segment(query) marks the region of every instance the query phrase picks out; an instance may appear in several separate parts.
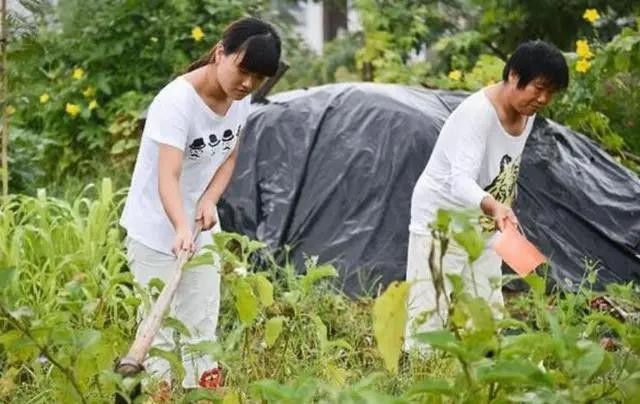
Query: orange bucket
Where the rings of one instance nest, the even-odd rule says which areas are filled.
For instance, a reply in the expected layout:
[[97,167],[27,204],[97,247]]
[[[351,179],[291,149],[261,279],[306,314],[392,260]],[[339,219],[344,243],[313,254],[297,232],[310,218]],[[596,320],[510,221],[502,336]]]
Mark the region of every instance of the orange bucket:
[[547,260],[544,256],[532,243],[528,241],[524,235],[517,230],[515,226],[508,223],[505,227],[492,247],[500,257],[517,273],[524,278],[533,271],[540,265]]

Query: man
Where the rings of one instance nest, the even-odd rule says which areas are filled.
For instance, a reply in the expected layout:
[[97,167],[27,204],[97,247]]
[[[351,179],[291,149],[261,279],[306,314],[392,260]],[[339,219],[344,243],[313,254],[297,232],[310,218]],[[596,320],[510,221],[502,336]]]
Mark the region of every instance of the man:
[[429,161],[414,188],[411,205],[411,217],[406,280],[412,283],[408,304],[409,315],[406,348],[414,346],[411,334],[442,328],[446,320],[446,306],[441,296],[439,313],[429,315],[426,321],[418,320],[436,309],[436,295],[429,266],[429,257],[432,241],[429,225],[435,220],[437,210],[479,209],[489,218],[480,221],[488,242],[482,254],[471,266],[464,249],[452,240],[445,255],[442,268],[447,294],[451,289],[445,274],[456,274],[462,276],[469,290],[487,300],[494,309],[504,305],[499,283],[491,280],[501,278],[501,258],[490,248],[497,232],[508,225],[517,225],[518,221],[510,206],[515,196],[515,189],[523,148],[532,128],[536,113],[550,102],[555,92],[568,86],[568,68],[564,57],[557,48],[542,41],[531,41],[519,45],[504,67],[502,82],[484,88],[465,99],[452,113],[444,124]]

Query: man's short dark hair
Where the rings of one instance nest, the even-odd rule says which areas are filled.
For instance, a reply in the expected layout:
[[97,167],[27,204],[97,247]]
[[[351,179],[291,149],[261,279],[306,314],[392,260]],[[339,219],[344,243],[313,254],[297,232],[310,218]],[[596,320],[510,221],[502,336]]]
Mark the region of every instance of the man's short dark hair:
[[521,43],[510,57],[505,66],[503,72],[503,79],[506,83],[510,70],[518,75],[519,79],[516,87],[523,88],[533,80],[541,78],[545,81],[547,85],[557,90],[565,89],[568,85],[569,81],[569,76],[568,67],[565,59],[561,52],[555,46],[540,40]]

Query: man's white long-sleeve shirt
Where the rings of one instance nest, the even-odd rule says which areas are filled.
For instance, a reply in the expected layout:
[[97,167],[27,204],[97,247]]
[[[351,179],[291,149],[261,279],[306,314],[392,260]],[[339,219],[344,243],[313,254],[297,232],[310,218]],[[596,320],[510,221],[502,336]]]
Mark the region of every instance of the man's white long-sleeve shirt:
[[[479,209],[481,200],[489,193],[498,201],[510,205],[515,196],[515,188],[520,165],[520,158],[526,141],[531,131],[535,116],[528,117],[524,130],[519,136],[510,135],[501,125],[497,112],[485,93],[485,88],[466,98],[450,115],[442,128],[428,163],[415,186],[412,197],[410,231],[419,234],[430,234],[429,224],[434,221],[438,209]],[[494,228],[484,228],[488,231],[494,231]]]

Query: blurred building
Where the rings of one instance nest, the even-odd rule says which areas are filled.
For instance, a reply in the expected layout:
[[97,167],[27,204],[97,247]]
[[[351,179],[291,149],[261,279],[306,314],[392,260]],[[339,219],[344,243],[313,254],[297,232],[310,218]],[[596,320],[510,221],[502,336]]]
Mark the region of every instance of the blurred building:
[[353,4],[355,0],[299,0],[289,12],[296,18],[298,31],[313,50],[319,53],[322,53],[323,44],[335,38],[341,30],[352,32],[360,30],[361,27],[357,12]]

